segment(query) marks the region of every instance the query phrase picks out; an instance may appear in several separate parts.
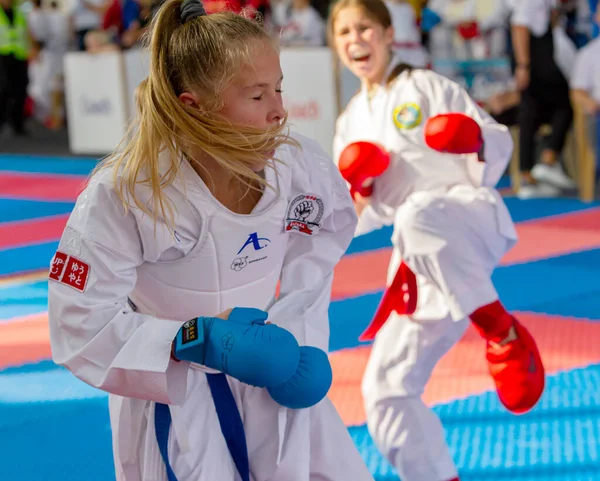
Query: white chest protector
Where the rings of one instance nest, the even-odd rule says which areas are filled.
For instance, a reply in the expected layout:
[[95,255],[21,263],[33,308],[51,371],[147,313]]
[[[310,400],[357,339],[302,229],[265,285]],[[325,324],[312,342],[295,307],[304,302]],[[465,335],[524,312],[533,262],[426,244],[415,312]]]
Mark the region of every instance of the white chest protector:
[[[138,282],[130,298],[139,310],[157,317],[181,321],[200,316],[211,316],[233,307],[253,307],[265,310],[274,298],[290,232],[285,230],[286,220],[294,215],[293,210],[288,216],[288,206],[299,193],[291,192],[291,166],[277,166],[278,176],[271,167],[266,170],[266,179],[278,192],[267,190],[250,215],[236,214],[223,207],[212,195],[206,186],[198,182],[188,188],[189,208],[179,212],[178,224],[188,224],[192,239],[197,232],[197,241],[190,243],[190,249],[177,259],[143,263],[137,270]],[[180,240],[181,234],[176,231],[175,239]],[[303,235],[293,230],[291,235]],[[181,214],[186,211],[192,215]]]
[[[163,249],[173,244],[173,237],[158,236],[157,245],[148,245],[144,257],[158,256],[156,261],[144,263],[137,268],[137,284],[129,297],[136,310],[163,319],[182,321],[201,316],[212,316],[232,307],[253,307],[266,310],[274,300],[290,235],[316,235],[322,213],[317,196],[311,199],[303,192],[295,192],[292,188],[292,165],[277,166],[277,172],[270,168],[265,170],[266,180],[277,192],[267,189],[250,215],[241,215],[233,213],[220,204],[186,164],[191,180],[184,195],[181,191],[172,196],[177,199],[177,213],[175,243],[183,247]],[[200,448],[190,446],[188,433],[206,429],[201,417],[194,417],[187,410],[197,407],[170,407],[178,446],[185,452]],[[134,419],[121,409],[122,399],[113,399],[113,410],[120,413],[120,431],[129,436],[132,430],[142,429],[143,423],[141,416],[149,406],[146,401],[128,400],[139,405],[133,412]],[[202,372],[218,372],[193,363],[188,374],[188,391],[195,393],[206,383]],[[145,455],[155,461],[145,468],[162,472],[158,449],[153,443]],[[278,417],[280,439],[278,450],[281,456],[286,419],[282,410]],[[122,461],[134,459],[136,451],[133,446],[120,454]],[[146,229],[152,226],[138,223],[139,228]],[[175,249],[177,258],[170,260]],[[147,431],[152,433],[152,426],[148,425]]]

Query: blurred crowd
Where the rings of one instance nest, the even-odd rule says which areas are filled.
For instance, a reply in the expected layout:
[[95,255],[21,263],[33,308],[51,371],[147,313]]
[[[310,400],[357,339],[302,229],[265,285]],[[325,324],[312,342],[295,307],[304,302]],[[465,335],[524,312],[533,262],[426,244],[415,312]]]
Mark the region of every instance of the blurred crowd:
[[[554,195],[561,189],[573,187],[573,183],[559,167],[560,150],[564,147],[563,130],[571,128],[572,114],[570,103],[573,98],[590,114],[597,113],[600,100],[600,81],[592,71],[600,50],[592,40],[597,26],[591,0],[387,0],[395,31],[394,47],[401,60],[418,67],[432,68],[462,83],[500,122],[521,127],[526,123],[526,136],[535,137],[542,123],[553,125],[554,137],[549,138],[552,148],[541,151],[542,168],[533,165],[535,142],[521,138],[520,154],[523,179],[523,196]],[[85,51],[91,53],[129,49],[139,46],[152,18],[163,0],[30,0],[17,6],[16,0],[0,0],[0,131],[3,121],[8,121],[16,134],[24,134],[22,106],[28,98],[34,106],[33,115],[50,129],[62,128],[65,123],[63,92],[63,57],[69,51]],[[252,16],[259,15],[266,27],[279,37],[282,45],[288,47],[323,46],[327,44],[327,16],[331,0],[206,0],[204,4],[208,14],[228,10]],[[533,72],[518,59],[520,46],[514,44],[514,27],[519,25],[551,42],[557,71]],[[561,76],[572,89],[552,90],[537,78],[555,74],[554,87]],[[12,48],[2,48],[2,28],[10,28],[15,32]],[[531,90],[552,91],[552,106],[528,94]],[[521,4],[534,5],[527,19]],[[538,179],[542,178],[554,180],[552,189]],[[534,169],[543,170],[549,166],[554,168],[537,176]],[[549,13],[545,18],[542,11],[547,8]]]

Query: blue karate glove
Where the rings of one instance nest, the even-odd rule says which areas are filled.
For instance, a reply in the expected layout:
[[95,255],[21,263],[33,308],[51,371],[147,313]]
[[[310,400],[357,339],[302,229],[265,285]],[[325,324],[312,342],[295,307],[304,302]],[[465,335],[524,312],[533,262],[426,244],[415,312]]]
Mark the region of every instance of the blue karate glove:
[[332,383],[332,369],[327,354],[320,349],[308,346],[300,346],[300,362],[296,373],[287,381],[280,385],[268,387],[267,390],[271,396],[278,404],[291,409],[298,409],[307,408],[315,405],[319,402],[327,395]]
[[177,359],[197,363],[218,370],[247,384],[263,388],[284,383],[296,372],[299,364],[300,353],[299,346],[294,336],[288,331],[273,324],[265,324],[268,314],[261,310],[249,308],[234,308],[226,320],[214,317],[202,317],[186,322],[178,332],[175,339],[174,354]]

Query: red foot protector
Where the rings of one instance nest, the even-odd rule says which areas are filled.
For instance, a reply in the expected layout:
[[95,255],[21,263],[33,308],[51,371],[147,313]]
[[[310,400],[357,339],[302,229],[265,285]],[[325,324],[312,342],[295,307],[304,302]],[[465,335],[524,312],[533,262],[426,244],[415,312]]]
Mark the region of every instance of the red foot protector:
[[494,380],[499,398],[503,405],[511,412],[515,414],[522,414],[527,412],[535,406],[543,394],[545,383],[545,368],[539,350],[533,337],[522,324],[515,320],[514,325],[517,334],[516,339],[509,342],[503,346],[488,342],[486,355],[489,371]]
[[401,315],[409,315],[415,312],[417,305],[417,285],[416,276],[406,264],[402,262],[391,284],[385,291],[374,317],[369,326],[362,334],[359,338],[360,341],[368,341],[374,339],[376,334],[383,326],[393,311]]
[[390,156],[388,152],[380,146],[369,142],[360,141],[352,143],[345,147],[340,155],[339,162],[339,169],[344,179],[350,184],[352,196],[357,192],[364,197],[372,195],[373,189],[372,184],[367,186],[362,186],[366,181],[380,176],[389,167],[390,161]]

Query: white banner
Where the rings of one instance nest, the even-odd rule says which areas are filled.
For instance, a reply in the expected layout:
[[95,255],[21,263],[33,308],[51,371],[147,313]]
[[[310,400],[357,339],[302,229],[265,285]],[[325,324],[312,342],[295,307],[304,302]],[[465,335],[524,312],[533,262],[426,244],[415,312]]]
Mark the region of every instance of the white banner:
[[[145,51],[131,50],[122,54],[116,53],[93,55],[83,53],[69,54],[66,65],[66,89],[69,108],[69,135],[71,139],[71,148],[74,153],[106,154],[113,150],[124,135],[129,120],[135,116],[135,89],[148,74],[148,55]],[[336,117],[336,92],[331,51],[326,48],[284,49],[280,57],[284,74],[283,89],[284,104],[289,113],[290,128],[317,141],[331,156]],[[82,103],[90,108],[81,107]]]
[[136,117],[135,91],[137,87],[149,74],[149,55],[146,50],[132,49],[124,52],[125,78],[127,94],[129,99],[129,116],[132,121]]
[[67,54],[65,58],[65,96],[68,118],[69,142],[71,151],[76,154],[104,155],[115,149],[123,137],[125,132],[128,114],[128,104],[124,81],[123,61],[120,52],[99,53],[94,55],[76,52]]
[[336,106],[336,90],[333,69],[333,60],[331,51],[327,48],[298,48],[296,49],[284,49],[281,53],[281,64],[284,76],[283,89],[284,105],[289,114],[289,124],[291,129],[316,140],[328,154],[332,156],[332,143],[337,115]]
[[345,109],[348,103],[359,91],[361,87],[360,80],[349,70],[344,66],[340,65],[340,93],[341,107],[342,111]]

